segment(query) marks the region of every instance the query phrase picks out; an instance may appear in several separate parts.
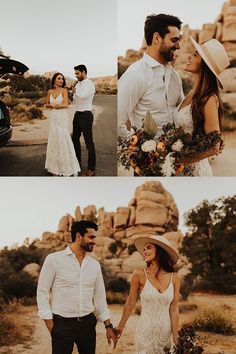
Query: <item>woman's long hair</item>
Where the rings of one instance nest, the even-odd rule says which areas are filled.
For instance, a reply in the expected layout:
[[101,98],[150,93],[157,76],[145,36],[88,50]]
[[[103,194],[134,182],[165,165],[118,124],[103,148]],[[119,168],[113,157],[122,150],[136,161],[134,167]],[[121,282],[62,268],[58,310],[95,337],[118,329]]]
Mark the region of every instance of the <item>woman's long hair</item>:
[[[158,262],[159,266],[159,268],[157,273],[155,276],[157,277],[158,274],[161,269],[165,270],[166,272],[170,273],[174,272],[173,264],[171,260],[171,259],[168,254],[163,248],[158,246],[159,245],[155,245],[156,249],[156,258]],[[150,264],[148,261],[147,266],[150,266]]]
[[198,85],[192,99],[191,110],[192,115],[193,119],[193,123],[194,127],[193,134],[194,135],[201,133],[204,133],[204,121],[203,108],[206,103],[210,97],[214,95],[217,96],[219,103],[218,111],[219,115],[219,123],[221,127],[221,119],[223,114],[223,110],[221,101],[219,95],[219,90],[217,81],[216,77],[203,60],[202,59],[202,63],[200,71],[200,75]]

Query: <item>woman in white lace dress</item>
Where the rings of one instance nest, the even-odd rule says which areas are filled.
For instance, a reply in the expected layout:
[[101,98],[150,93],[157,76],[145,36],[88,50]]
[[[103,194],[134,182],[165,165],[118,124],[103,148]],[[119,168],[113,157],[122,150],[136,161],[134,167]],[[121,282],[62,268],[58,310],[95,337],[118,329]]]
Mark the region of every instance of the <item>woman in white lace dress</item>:
[[[196,50],[188,57],[188,61],[185,67],[185,71],[190,72],[193,78],[193,89],[187,95],[177,108],[174,114],[174,121],[176,126],[182,126],[185,131],[193,135],[200,133],[209,133],[213,131],[220,131],[220,122],[222,115],[222,106],[219,94],[219,85],[222,89],[222,84],[219,75],[229,64],[229,60],[222,44],[215,39],[209,40],[200,46],[191,36],[190,38]],[[196,156],[184,160],[183,163],[194,167],[194,176],[212,176],[212,170],[207,158],[219,154],[220,146],[218,146],[202,153],[198,153]]]
[[146,237],[138,237],[135,241],[135,246],[140,253],[147,264],[147,268],[143,270],[135,270],[132,275],[130,292],[125,304],[122,317],[116,329],[118,337],[121,335],[127,321],[132,312],[138,297],[140,295],[142,309],[140,318],[135,331],[134,344],[136,354],[164,354],[163,348],[167,347],[170,348],[174,343],[177,344],[178,338],[178,318],[179,314],[178,307],[178,303],[180,283],[178,275],[174,273],[173,266],[178,261],[178,255],[176,251],[164,236],[155,235]]
[[66,84],[64,76],[60,73],[55,73],[52,78],[51,83],[52,89],[48,91],[46,107],[51,109],[50,116],[50,127],[47,147],[45,167],[50,173],[56,176],[76,176],[80,170],[80,166],[76,157],[74,148],[70,134],[69,127],[69,119],[67,109],[69,103],[68,98],[68,92],[65,86]]

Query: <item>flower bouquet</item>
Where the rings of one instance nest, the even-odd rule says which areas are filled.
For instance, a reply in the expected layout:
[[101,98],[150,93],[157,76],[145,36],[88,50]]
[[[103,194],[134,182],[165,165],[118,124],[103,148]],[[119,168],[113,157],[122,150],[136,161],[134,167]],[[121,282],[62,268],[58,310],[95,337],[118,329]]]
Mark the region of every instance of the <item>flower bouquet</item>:
[[193,138],[191,134],[184,132],[183,127],[177,127],[173,124],[168,124],[162,127],[164,133],[160,136],[158,140],[153,140],[157,132],[157,124],[148,111],[144,120],[142,130],[132,126],[134,132],[129,139],[123,140],[119,137],[118,144],[118,162],[127,169],[133,168],[135,176],[193,176],[194,169],[194,165],[190,165],[183,163],[184,159],[193,157],[197,154],[214,147],[222,141],[221,136],[217,131],[206,134],[201,134],[197,135]]

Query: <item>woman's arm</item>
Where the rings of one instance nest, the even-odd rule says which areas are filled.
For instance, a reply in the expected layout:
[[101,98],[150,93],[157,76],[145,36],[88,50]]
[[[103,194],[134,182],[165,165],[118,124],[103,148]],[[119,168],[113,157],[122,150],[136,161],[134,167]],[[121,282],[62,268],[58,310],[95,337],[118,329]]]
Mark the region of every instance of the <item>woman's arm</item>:
[[174,291],[174,297],[172,302],[171,303],[169,313],[170,313],[171,325],[171,330],[173,338],[174,344],[177,344],[178,342],[178,328],[179,314],[179,310],[178,303],[179,299],[180,281],[179,277],[175,272],[173,275],[172,283],[173,281]]
[[[204,107],[203,106],[204,124],[204,131],[207,135],[211,132],[216,131],[220,132],[219,120],[218,109],[218,99],[217,97],[213,95],[207,101]],[[194,163],[206,158],[219,154],[220,150],[220,143],[215,146],[215,147],[201,153],[195,153],[197,154],[193,157],[188,158],[184,158],[183,163],[185,164],[189,164]]]
[[130,316],[136,303],[139,292],[140,286],[140,270],[135,270],[133,273],[131,280],[131,283],[130,292],[124,306],[122,317],[117,328],[116,328],[119,335],[122,332],[128,319]]

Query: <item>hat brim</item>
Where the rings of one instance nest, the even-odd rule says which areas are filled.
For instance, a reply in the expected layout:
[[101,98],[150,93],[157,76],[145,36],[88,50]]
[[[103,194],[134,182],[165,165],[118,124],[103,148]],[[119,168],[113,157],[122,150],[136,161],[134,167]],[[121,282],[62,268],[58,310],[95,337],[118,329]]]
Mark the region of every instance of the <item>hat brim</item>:
[[213,68],[211,64],[206,55],[199,44],[190,36],[190,38],[194,46],[195,47],[199,54],[206,64],[216,77],[216,78],[218,81],[220,88],[223,89],[223,85],[221,80]]
[[[155,239],[151,237],[144,237],[142,236],[135,239],[134,244],[138,251],[141,255],[143,254],[144,246],[148,243],[156,244],[157,245],[165,250],[168,254],[171,260],[173,265],[177,263],[179,257],[177,252],[170,246],[163,242],[159,239]],[[163,237],[165,236],[160,236]]]

